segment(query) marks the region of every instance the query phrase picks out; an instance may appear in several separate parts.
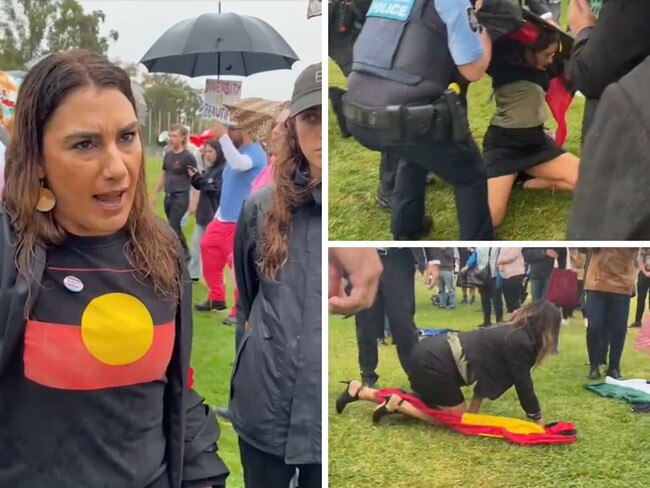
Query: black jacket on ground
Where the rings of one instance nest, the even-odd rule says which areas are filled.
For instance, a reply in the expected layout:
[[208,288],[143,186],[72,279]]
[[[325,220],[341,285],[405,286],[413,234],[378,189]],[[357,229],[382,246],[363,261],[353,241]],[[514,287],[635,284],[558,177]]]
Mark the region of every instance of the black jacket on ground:
[[222,174],[226,164],[212,165],[202,174],[196,173],[191,179],[191,183],[194,188],[200,191],[199,199],[195,215],[196,223],[202,226],[206,226],[213,220],[220,203],[220,199],[222,188]]
[[650,98],[647,93],[650,82],[650,57],[619,81],[609,86],[603,94],[590,131],[582,149],[579,180],[574,196],[566,239],[575,240],[650,240],[650,171]]
[[522,408],[531,417],[540,413],[540,407],[534,388],[530,372],[536,360],[535,342],[527,327],[515,328],[503,325],[480,328],[472,331],[459,333],[460,341],[472,372],[476,380],[475,395],[493,400],[499,397],[507,390],[514,385]]
[[[582,132],[583,145],[594,116],[600,98],[606,88],[629,72],[650,55],[650,2],[646,0],[605,0],[595,27],[582,29],[576,37],[567,73],[573,89],[582,92],[586,98]],[[582,159],[584,165],[591,162]]]
[[554,267],[555,260],[552,258],[546,255],[547,248],[523,248],[522,254],[526,263],[530,265],[530,272],[529,277],[532,279],[543,279],[549,277]]
[[[203,399],[188,386],[191,348],[192,344],[192,315],[191,280],[184,269],[181,305],[177,309],[175,343],[170,363],[166,374],[167,382],[164,395],[164,426],[167,445],[167,467],[171,488],[202,488],[206,486],[223,487],[229,471],[216,453],[220,428],[210,408],[203,403]],[[18,276],[15,264],[15,238],[12,233],[4,207],[0,203],[0,376],[6,370],[8,361],[15,356],[15,351],[23,339],[25,328],[24,309],[27,298],[28,284]],[[36,251],[32,287],[37,290],[46,264],[46,252],[40,245]],[[36,299],[32,295],[31,304]]]
[[[257,449],[282,459],[288,464],[322,464],[321,402],[322,286],[322,239],[322,189],[320,185],[311,191],[308,201],[293,212],[293,221],[288,240],[289,257],[275,281],[262,275],[259,266],[259,246],[265,212],[275,189],[273,184],[253,193],[245,202],[237,224],[234,249],[234,265],[239,296],[237,307],[238,328],[249,324],[238,350],[233,369],[229,405],[233,426],[240,438]],[[303,173],[297,170],[294,180],[297,185],[307,187],[308,181]]]

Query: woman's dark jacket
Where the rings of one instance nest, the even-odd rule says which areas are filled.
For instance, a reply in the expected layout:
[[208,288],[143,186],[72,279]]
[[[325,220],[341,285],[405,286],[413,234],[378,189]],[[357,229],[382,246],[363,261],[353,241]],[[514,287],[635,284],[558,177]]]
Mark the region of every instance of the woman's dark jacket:
[[194,188],[200,191],[200,193],[195,216],[197,225],[206,226],[213,220],[220,203],[220,199],[222,188],[222,175],[225,164],[218,164],[208,167],[204,174],[196,173],[191,179],[191,183]]
[[[176,338],[172,356],[166,373],[167,381],[164,397],[164,426],[167,445],[167,467],[171,488],[202,488],[206,486],[223,487],[229,471],[216,453],[217,447],[216,443],[220,434],[219,426],[210,408],[203,404],[203,399],[188,386],[192,333],[191,281],[184,269],[182,299],[176,314]],[[28,285],[17,273],[15,263],[16,243],[4,207],[0,203],[0,377],[4,374],[10,360],[23,339],[25,326],[24,309],[27,298]],[[38,290],[46,262],[46,251],[39,245],[34,259],[32,289]],[[31,303],[35,302],[35,293],[31,298]]]
[[[245,203],[237,225],[234,250],[234,264],[239,294],[237,317],[239,327],[249,326],[238,349],[232,375],[230,408],[233,426],[240,438],[263,452],[282,458],[288,464],[321,464],[321,322],[321,279],[322,233],[321,186],[312,189],[306,202],[293,212],[293,221],[288,241],[288,258],[275,281],[262,275],[259,266],[259,245],[265,211],[275,190],[275,185],[269,185],[254,193]],[[304,187],[308,184],[306,176],[297,171],[294,177],[294,184]]]
[[514,385],[522,408],[531,417],[540,414],[540,407],[534,388],[530,372],[536,360],[535,340],[527,327],[516,328],[503,325],[496,326],[480,328],[469,332],[460,332],[459,336],[463,351],[476,381],[475,394],[481,397],[493,400],[499,397],[507,390]]

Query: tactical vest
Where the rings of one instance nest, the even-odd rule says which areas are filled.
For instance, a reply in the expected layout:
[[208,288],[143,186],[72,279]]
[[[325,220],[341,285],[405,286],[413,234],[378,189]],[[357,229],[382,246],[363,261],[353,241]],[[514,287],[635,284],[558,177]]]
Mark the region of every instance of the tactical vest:
[[435,0],[373,0],[367,15],[365,23],[354,46],[352,70],[372,75],[407,85],[416,85],[425,80],[429,80],[439,87],[441,92],[456,76],[456,67],[448,48],[446,26],[438,14],[434,6]]

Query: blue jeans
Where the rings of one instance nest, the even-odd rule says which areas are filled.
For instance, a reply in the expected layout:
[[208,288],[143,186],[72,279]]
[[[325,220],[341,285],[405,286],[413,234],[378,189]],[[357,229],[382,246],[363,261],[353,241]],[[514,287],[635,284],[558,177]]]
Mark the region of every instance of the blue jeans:
[[190,252],[191,259],[188,267],[188,271],[191,279],[200,279],[202,275],[202,270],[200,250],[200,241],[205,231],[206,227],[195,223]]
[[453,277],[453,271],[444,270],[439,272],[439,280],[440,288],[439,292],[440,302],[441,306],[447,306],[451,308],[456,308],[456,298]]
[[531,278],[529,282],[530,282],[531,292],[531,296],[533,300],[539,300],[546,299],[550,282],[550,276],[545,278]]

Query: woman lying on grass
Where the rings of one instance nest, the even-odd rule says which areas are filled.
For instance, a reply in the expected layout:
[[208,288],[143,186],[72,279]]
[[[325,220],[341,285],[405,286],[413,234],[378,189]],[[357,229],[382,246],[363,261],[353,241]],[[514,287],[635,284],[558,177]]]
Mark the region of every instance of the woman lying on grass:
[[528,35],[536,39],[525,44],[519,40],[504,38],[495,43],[493,59],[487,73],[491,75],[496,103],[496,111],[486,132],[483,143],[484,157],[488,178],[488,201],[493,224],[496,228],[504,221],[511,188],[520,174],[527,178],[522,187],[529,189],[574,190],[578,176],[579,158],[557,146],[544,129],[544,125],[551,115],[545,98],[551,78],[548,70],[553,70],[554,56],[559,47],[560,33],[552,27],[540,27],[529,24]]
[[[514,313],[510,321],[504,323],[467,332],[453,333],[425,338],[413,348],[410,358],[412,370],[408,373],[412,394],[418,396],[428,407],[450,411],[477,413],[484,398],[494,400],[514,385],[522,407],[529,419],[544,427],[544,422],[530,373],[532,367],[540,363],[549,355],[559,331],[561,316],[560,310],[548,301],[538,300],[525,305]],[[373,413],[373,422],[377,422],[385,415],[398,412],[433,424],[437,422],[397,395],[391,395],[388,400],[376,407]],[[376,402],[376,391],[353,379],[336,401],[336,410],[340,414],[347,404],[361,399]],[[476,383],[470,406],[465,400],[460,387]]]

